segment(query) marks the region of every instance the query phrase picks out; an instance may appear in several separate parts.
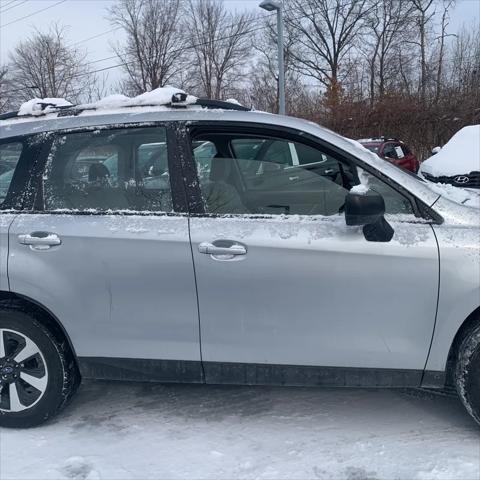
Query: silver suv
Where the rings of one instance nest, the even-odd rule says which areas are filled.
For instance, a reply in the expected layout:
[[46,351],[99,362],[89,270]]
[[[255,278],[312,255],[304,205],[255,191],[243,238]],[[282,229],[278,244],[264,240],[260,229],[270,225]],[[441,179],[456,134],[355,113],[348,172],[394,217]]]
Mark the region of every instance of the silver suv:
[[480,422],[480,211],[455,203],[430,189],[428,183],[385,162],[358,144],[310,122],[247,110],[234,104],[198,101],[188,105],[178,101],[162,107],[130,107],[110,111],[87,107],[49,108],[33,115],[4,114],[0,129],[0,425],[14,427],[35,426],[56,414],[70,400],[82,378],[175,382],[390,387],[456,388],[469,413]]

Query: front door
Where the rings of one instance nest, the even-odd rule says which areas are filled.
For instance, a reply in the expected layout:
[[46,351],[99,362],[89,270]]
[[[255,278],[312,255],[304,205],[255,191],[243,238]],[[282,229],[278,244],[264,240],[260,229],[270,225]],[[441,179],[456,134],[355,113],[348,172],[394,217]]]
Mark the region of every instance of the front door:
[[[198,290],[203,362],[207,381],[298,383],[364,384],[360,369],[347,380],[332,369],[323,377],[300,375],[297,366],[392,370],[386,384],[418,383],[425,364],[434,326],[438,281],[438,259],[436,242],[430,225],[415,216],[412,201],[367,171],[363,171],[328,148],[291,134],[287,139],[284,133],[229,127],[197,126],[191,133],[204,212],[191,218],[190,229]],[[384,195],[389,221],[395,230],[395,236],[389,243],[366,242],[361,228],[346,227],[343,212],[344,197],[359,178]],[[371,384],[383,383],[380,377],[372,379]],[[210,158],[203,155],[209,145]]]
[[10,229],[9,277],[12,291],[35,300],[53,313],[63,325],[71,340],[85,372],[102,377],[141,378],[142,370],[147,378],[201,380],[198,318],[195,285],[188,231],[188,221],[182,201],[184,194],[171,187],[179,184],[175,164],[175,144],[169,141],[170,131],[164,126],[143,128],[101,129],[56,135],[38,183],[34,209],[18,216]]

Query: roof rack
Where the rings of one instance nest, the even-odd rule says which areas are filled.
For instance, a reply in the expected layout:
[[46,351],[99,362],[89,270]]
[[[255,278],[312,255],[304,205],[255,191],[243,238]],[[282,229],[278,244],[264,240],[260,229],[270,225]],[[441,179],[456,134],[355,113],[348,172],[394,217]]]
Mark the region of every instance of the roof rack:
[[242,105],[226,101],[215,100],[200,98],[198,98],[194,105],[198,105],[202,107],[213,109],[235,110],[240,111],[251,111],[251,108],[246,107]]
[[[210,109],[217,109],[243,111],[251,111],[250,108],[232,102],[199,98],[193,103],[186,103],[187,94],[181,93],[177,93],[172,96],[171,102],[163,105],[158,104],[133,104],[121,107],[122,108],[148,107],[163,106],[174,108],[187,108],[188,106],[195,105]],[[76,116],[85,111],[90,110],[98,110],[94,105],[90,106],[86,105],[64,105],[60,106],[50,103],[39,103],[42,109],[35,115],[31,115],[33,114],[18,116],[19,111],[11,111],[0,115],[0,121],[19,117],[39,117],[51,113],[57,113],[57,117]]]

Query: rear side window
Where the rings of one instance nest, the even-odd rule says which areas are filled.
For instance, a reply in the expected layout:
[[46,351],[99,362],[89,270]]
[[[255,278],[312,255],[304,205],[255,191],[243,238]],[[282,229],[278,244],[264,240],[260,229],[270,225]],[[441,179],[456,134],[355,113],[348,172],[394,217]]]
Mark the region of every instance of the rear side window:
[[18,142],[13,143],[0,144],[0,206],[4,202],[10,187],[16,167],[20,158],[24,146]]
[[47,164],[44,180],[44,201],[46,210],[69,209],[83,211],[93,210],[104,211],[130,210],[135,211],[169,212],[173,211],[168,162],[168,153],[165,127],[149,128],[106,130],[68,134],[58,138],[54,143]]

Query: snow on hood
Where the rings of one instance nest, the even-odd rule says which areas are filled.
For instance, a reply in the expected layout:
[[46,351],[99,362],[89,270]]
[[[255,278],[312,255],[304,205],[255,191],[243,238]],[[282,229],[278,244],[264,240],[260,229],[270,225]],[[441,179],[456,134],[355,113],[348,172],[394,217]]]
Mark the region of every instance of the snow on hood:
[[53,111],[51,105],[43,108],[43,104],[50,104],[54,106],[71,106],[72,104],[66,100],[62,98],[35,98],[23,103],[20,108],[17,114],[19,116],[31,115],[35,116],[42,115],[49,112],[49,111]]
[[452,137],[438,153],[426,160],[421,164],[420,171],[436,177],[443,176],[453,176],[457,175],[468,174],[474,171],[480,171],[480,125],[471,125],[463,128],[453,135]]

